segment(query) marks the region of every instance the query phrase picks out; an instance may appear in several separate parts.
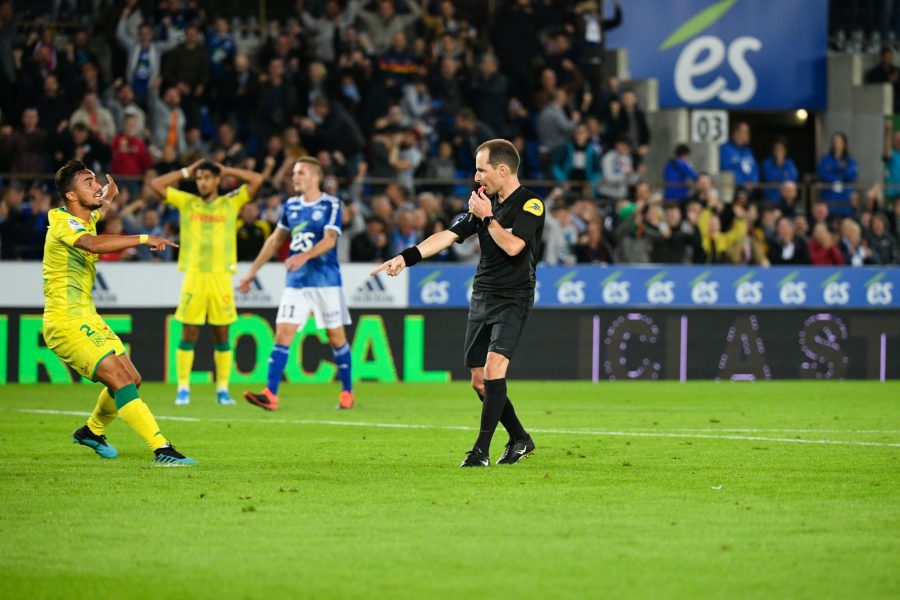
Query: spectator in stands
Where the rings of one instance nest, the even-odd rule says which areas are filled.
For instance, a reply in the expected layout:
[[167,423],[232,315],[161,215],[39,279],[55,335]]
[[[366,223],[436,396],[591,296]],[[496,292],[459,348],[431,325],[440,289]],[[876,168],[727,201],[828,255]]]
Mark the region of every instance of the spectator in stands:
[[786,216],[794,216],[798,211],[797,203],[798,197],[798,191],[797,184],[793,181],[788,180],[783,182],[778,190],[779,196],[776,206],[780,209],[781,213]]
[[718,212],[719,206],[714,204],[703,209],[699,215],[697,228],[700,232],[702,241],[702,254],[694,258],[694,263],[717,264],[739,264],[741,260],[741,252],[743,248],[747,231],[744,209],[739,206],[735,208],[734,220],[730,229],[723,232],[721,222]]
[[691,187],[700,177],[690,161],[690,147],[686,144],[678,144],[675,149],[674,156],[665,163],[663,176],[665,184],[664,199],[668,201],[685,201],[691,194]]
[[627,136],[635,145],[638,161],[649,152],[650,132],[644,111],[638,106],[636,91],[628,89],[621,91],[619,100],[614,99],[609,103],[610,113],[607,124],[607,138],[611,144],[623,136]]
[[596,153],[594,147],[589,144],[589,131],[586,124],[581,123],[576,126],[572,138],[564,145],[558,149],[552,167],[553,178],[562,184],[583,182],[587,183],[585,193],[593,197],[597,184],[601,181],[600,158]]
[[[124,235],[124,224],[123,220],[120,216],[112,214],[107,216],[102,222],[102,230],[99,235]],[[106,262],[115,262],[132,261],[137,259],[137,249],[133,247],[114,252],[105,253],[98,256],[98,260]]]
[[590,263],[611,264],[615,262],[614,255],[614,251],[604,239],[604,233],[602,223],[598,218],[588,221],[585,233],[579,237],[575,250],[577,263]]
[[885,121],[884,150],[883,159],[886,171],[886,182],[885,197],[890,203],[894,203],[900,195],[900,131],[893,132],[893,119],[889,117]]
[[471,104],[476,113],[488,126],[492,128],[498,137],[508,137],[507,121],[508,81],[505,75],[499,71],[498,59],[493,54],[487,53],[480,58],[477,72],[471,81],[470,90]]
[[268,222],[259,218],[260,214],[258,205],[254,202],[248,202],[241,208],[238,222],[236,251],[238,261],[253,261],[259,253],[272,230]]
[[105,172],[108,168],[112,155],[110,146],[90,131],[85,124],[79,122],[72,126],[69,132],[69,136],[62,139],[60,148],[64,161],[72,158],[84,162],[87,167],[97,173]]
[[898,260],[898,250],[897,241],[888,229],[888,221],[884,214],[880,213],[875,213],[872,218],[868,237],[868,241],[873,252],[878,258],[879,263],[885,265],[897,264]]
[[222,121],[236,122],[240,123],[238,128],[239,136],[247,136],[250,132],[249,124],[252,120],[245,117],[253,114],[257,107],[259,88],[259,78],[257,74],[251,67],[247,54],[239,53],[235,55],[233,68],[227,69],[221,80],[213,80],[211,91],[217,116]]
[[550,101],[538,114],[536,123],[537,135],[540,146],[540,151],[545,162],[549,164],[560,147],[567,143],[580,119],[580,114],[573,112],[570,118],[566,111],[566,107],[568,100],[568,94],[562,90],[557,90],[550,97]]
[[104,103],[111,114],[115,123],[116,131],[123,131],[126,114],[134,115],[136,122],[135,130],[137,134],[143,136],[147,128],[146,112],[135,102],[133,88],[128,84],[118,80],[104,92]]
[[810,257],[810,263],[817,266],[839,266],[844,264],[844,259],[842,253],[835,243],[834,236],[824,223],[817,223],[813,228],[813,234],[808,244],[808,250]]
[[[0,0],[0,114],[10,113],[15,102],[15,96],[17,77],[16,61],[13,51],[17,35],[16,26],[16,19],[14,19],[12,0]],[[17,49],[20,56],[22,51]]]
[[718,202],[718,191],[714,186],[711,175],[705,172],[700,172],[694,187],[694,191],[690,196],[689,201],[698,202],[702,208]]
[[828,203],[820,199],[813,204],[811,213],[812,217],[812,225],[814,226],[820,223],[824,224],[828,229],[833,231],[835,229],[832,225]]
[[163,147],[159,160],[150,167],[159,174],[165,174],[180,169],[183,165],[174,146],[168,145]]
[[424,124],[429,117],[433,109],[433,100],[429,92],[426,78],[422,75],[417,75],[412,78],[411,82],[404,85],[402,92],[401,107],[405,117],[408,121],[417,125]]
[[571,214],[561,198],[555,201],[545,221],[543,236],[544,252],[543,261],[549,265],[570,265],[575,264],[576,258],[574,253],[575,245],[578,240],[578,231],[572,222]]
[[809,221],[805,214],[795,214],[793,217],[793,221],[795,229],[795,237],[806,242],[808,242],[810,235],[810,230]]
[[355,172],[357,166],[362,159],[362,152],[365,147],[365,139],[359,127],[345,110],[340,105],[330,102],[326,96],[317,96],[312,103],[312,112],[315,118],[302,119],[301,128],[304,138],[309,140],[309,146],[312,151],[317,152],[321,149],[326,149],[333,154],[337,162],[345,164],[348,172]]
[[[433,179],[439,179],[452,180],[456,178],[456,165],[453,155],[453,145],[448,141],[441,141],[438,146],[438,151],[437,156],[430,158],[427,163],[427,168],[426,177]],[[454,187],[450,182],[430,187],[444,194],[451,194]]]
[[810,265],[810,259],[806,243],[802,240],[796,239],[794,225],[789,217],[781,217],[777,223],[777,237],[769,242],[768,259],[772,265]]
[[350,250],[350,260],[354,262],[371,262],[380,263],[392,257],[391,250],[387,234],[387,226],[384,220],[377,216],[371,216],[366,219],[366,230],[358,234],[352,239]]
[[541,42],[538,34],[545,24],[540,21],[531,2],[521,0],[508,4],[504,9],[503,18],[497,19],[493,31],[493,42],[503,71],[509,79],[511,95],[516,96],[524,100],[533,92],[534,80],[534,61],[540,54]]
[[36,107],[41,118],[41,122],[46,131],[52,135],[60,133],[69,126],[69,117],[72,111],[71,103],[61,89],[57,76],[51,73],[44,78],[42,93],[36,101]]
[[778,136],[773,144],[772,153],[762,164],[762,181],[771,186],[763,189],[763,196],[767,201],[774,202],[779,201],[780,190],[778,184],[789,181],[794,182],[798,181],[798,174],[796,166],[793,160],[787,156],[787,142],[785,136]]
[[287,80],[285,62],[280,58],[273,58],[268,64],[266,75],[259,87],[256,114],[257,124],[255,134],[260,139],[266,139],[271,135],[282,131],[290,124],[292,115],[297,114],[298,98],[295,86]]
[[219,162],[228,166],[238,166],[242,160],[246,158],[246,151],[244,145],[236,138],[234,130],[230,123],[226,122],[219,125],[217,139],[212,142],[209,147],[212,160]]
[[439,138],[443,141],[448,141],[454,146],[454,156],[458,168],[466,172],[474,172],[474,161],[475,151],[481,143],[495,137],[493,130],[477,118],[473,110],[467,107],[463,107],[457,113],[454,121],[439,128]]
[[749,123],[739,120],[732,128],[731,140],[720,147],[720,169],[734,173],[735,186],[751,186],[759,182],[759,169],[750,146],[751,134]]
[[186,146],[185,134],[186,118],[181,106],[181,94],[177,87],[166,88],[160,97],[156,91],[150,94],[151,133],[150,138],[152,143],[158,148],[169,146],[173,147],[177,155],[183,153]]
[[866,241],[863,237],[860,225],[855,221],[849,218],[845,218],[841,223],[840,232],[841,238],[838,246],[843,256],[844,263],[851,266],[858,266],[878,264],[878,256],[873,254]]
[[94,136],[104,143],[108,143],[116,133],[117,129],[112,114],[100,104],[96,92],[86,92],[78,109],[69,117],[70,128],[79,123],[85,124],[93,136]]
[[429,90],[436,104],[435,109],[439,108],[440,112],[445,115],[456,115],[464,104],[464,98],[460,70],[460,62],[453,58],[445,58],[439,61],[439,69],[434,72],[429,82]]
[[822,190],[821,199],[828,203],[830,213],[840,216],[849,216],[853,211],[854,207],[852,201],[854,190],[849,186],[857,180],[857,164],[855,160],[850,154],[846,135],[840,131],[832,135],[830,149],[820,160],[817,167],[817,171],[820,182],[830,184],[828,188]]
[[22,114],[20,128],[14,131],[10,125],[0,125],[0,155],[10,161],[8,167],[11,173],[43,173],[46,168],[45,152],[48,139],[47,133],[39,126],[39,115],[36,108],[26,108]]
[[615,147],[604,155],[601,162],[602,174],[599,188],[601,196],[615,200],[628,197],[628,190],[629,186],[636,184],[639,178],[639,173],[635,170],[631,150],[631,142],[629,138],[623,135],[616,140]]
[[237,46],[228,21],[224,16],[220,16],[215,19],[214,26],[207,34],[206,47],[207,61],[211,82],[220,82],[224,79],[228,70],[232,65],[237,52]]
[[[159,236],[168,236],[160,222],[160,216],[158,211],[152,208],[147,208],[142,212],[141,219],[141,224],[136,234],[143,234]],[[137,258],[142,261],[151,262],[168,262],[173,260],[173,248],[167,248],[160,252],[151,252],[147,246],[137,246]]]
[[342,11],[339,2],[335,0],[327,0],[319,16],[314,15],[308,8],[307,2],[301,1],[298,5],[301,21],[309,38],[308,42],[312,57],[328,65],[334,63],[338,58],[335,51],[338,44],[340,35],[353,19],[354,3],[348,3],[347,8]]
[[[422,11],[418,3],[411,0],[400,0],[406,5],[408,12],[404,14],[397,14],[393,0],[367,0],[359,7],[357,18],[368,35],[376,53],[383,54],[387,51],[396,33],[404,33],[418,21]],[[372,4],[377,4],[377,9],[372,9]]]
[[659,235],[652,238],[651,261],[655,263],[666,264],[683,264],[687,262],[688,251],[693,235],[693,230],[689,226],[683,226],[681,207],[677,204],[669,204],[665,209],[665,220],[656,226]]
[[182,97],[182,107],[185,112],[189,126],[197,123],[199,119],[200,103],[209,82],[210,76],[209,65],[206,52],[201,42],[199,27],[194,24],[190,24],[185,28],[185,40],[163,56],[163,76],[166,81],[178,87]]
[[[137,124],[137,118],[135,114],[130,113],[125,116],[124,127],[123,131],[112,138],[111,147],[111,157],[110,172],[114,175],[128,175],[138,177],[151,166],[152,160],[138,129]],[[132,185],[133,191],[137,191],[137,181],[120,181],[119,185]]]
[[141,23],[135,36],[129,28],[129,17],[135,13],[136,0],[130,0],[124,8],[116,29],[116,37],[120,44],[127,54],[127,66],[125,80],[132,86],[137,103],[147,108],[151,91],[159,85],[162,59],[162,54],[167,51],[178,43],[178,38],[173,30],[169,29],[165,41],[154,41],[154,34],[152,26],[148,23]]
[[871,84],[884,83],[892,85],[893,95],[893,113],[900,113],[900,69],[894,65],[894,50],[889,46],[885,46],[881,51],[879,63],[866,72],[865,77],[865,82]]
[[29,232],[31,232],[30,219],[31,214],[30,207],[24,205],[25,191],[17,181],[5,186],[0,204],[0,216],[4,217],[0,222],[0,258],[7,260],[23,259],[24,246],[28,243]]
[[646,204],[642,201],[626,204],[620,209],[619,216],[620,221],[615,230],[616,242],[616,262],[631,263],[646,263],[650,261],[651,241],[647,234],[645,219],[645,212]]

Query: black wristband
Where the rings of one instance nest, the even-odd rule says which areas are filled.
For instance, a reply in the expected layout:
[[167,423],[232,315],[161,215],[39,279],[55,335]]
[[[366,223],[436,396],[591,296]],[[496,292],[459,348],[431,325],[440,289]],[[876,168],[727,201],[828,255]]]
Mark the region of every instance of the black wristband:
[[404,259],[407,267],[411,267],[422,260],[422,256],[420,251],[416,246],[412,246],[403,250],[400,254]]

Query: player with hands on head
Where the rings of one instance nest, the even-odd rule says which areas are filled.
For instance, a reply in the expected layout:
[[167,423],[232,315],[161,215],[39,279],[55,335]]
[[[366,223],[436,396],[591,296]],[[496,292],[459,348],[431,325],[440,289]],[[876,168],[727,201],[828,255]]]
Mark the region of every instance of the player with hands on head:
[[436,255],[455,242],[461,242],[472,235],[478,235],[482,253],[474,279],[465,340],[465,363],[471,370],[471,385],[482,401],[481,423],[478,437],[460,467],[482,467],[490,465],[489,448],[497,423],[502,423],[510,437],[498,464],[514,464],[535,450],[534,442],[521,424],[507,395],[506,374],[534,300],[536,266],[540,256],[540,246],[544,222],[544,205],[539,197],[520,184],[517,174],[520,158],[513,144],[503,139],[495,139],[482,143],[475,153],[476,180],[482,187],[470,195],[468,206],[471,216],[460,219],[449,229],[435,233],[417,245],[404,250],[372,271],[373,276],[381,272],[395,276],[423,259]]
[[[193,365],[195,343],[199,336],[199,327],[205,324],[211,325],[215,344],[214,360],[216,373],[217,403],[230,406],[235,403],[227,390],[233,361],[229,337],[229,326],[237,320],[232,278],[236,271],[237,255],[237,218],[242,206],[253,199],[263,180],[262,175],[249,170],[230,167],[211,161],[199,160],[187,167],[154,178],[150,183],[153,190],[168,203],[179,210],[182,248],[179,253],[178,268],[185,273],[181,296],[175,315],[182,324],[182,333],[176,354],[177,386],[175,405],[185,405],[190,403],[190,375]],[[243,180],[244,184],[224,195],[218,192],[224,178]],[[175,187],[181,179],[195,181],[199,195],[183,191]]]

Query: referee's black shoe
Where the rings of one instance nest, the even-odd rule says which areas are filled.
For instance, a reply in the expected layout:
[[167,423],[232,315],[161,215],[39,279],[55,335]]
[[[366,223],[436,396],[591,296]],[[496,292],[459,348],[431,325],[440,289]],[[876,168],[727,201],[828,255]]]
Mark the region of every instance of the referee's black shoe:
[[510,440],[506,445],[505,449],[501,457],[498,459],[496,464],[515,464],[524,458],[534,453],[535,449],[535,445],[530,435],[527,439],[521,440]]
[[490,464],[490,460],[489,455],[478,447],[474,446],[471,451],[466,453],[466,457],[459,467],[488,467]]

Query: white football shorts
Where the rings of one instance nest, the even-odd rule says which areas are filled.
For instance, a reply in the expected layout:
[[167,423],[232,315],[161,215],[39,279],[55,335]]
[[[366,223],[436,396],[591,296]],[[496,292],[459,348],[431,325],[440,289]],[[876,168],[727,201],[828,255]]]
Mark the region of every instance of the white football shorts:
[[331,287],[297,288],[284,288],[277,316],[276,323],[291,323],[301,327],[305,325],[310,313],[314,315],[317,328],[332,329],[351,324],[351,320],[341,287]]

